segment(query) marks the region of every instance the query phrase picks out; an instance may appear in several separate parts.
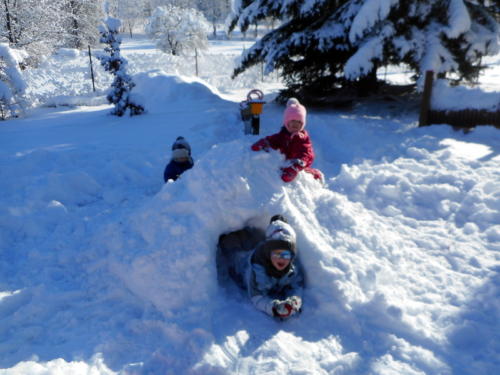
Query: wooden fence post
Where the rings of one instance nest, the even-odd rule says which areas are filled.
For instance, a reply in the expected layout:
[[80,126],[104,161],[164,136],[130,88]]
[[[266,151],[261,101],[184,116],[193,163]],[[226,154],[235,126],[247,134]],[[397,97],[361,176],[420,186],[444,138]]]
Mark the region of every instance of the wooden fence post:
[[433,77],[433,71],[430,70],[426,71],[424,86],[424,90],[422,96],[421,108],[420,111],[419,126],[424,126],[429,125],[429,116],[431,97],[432,93]]

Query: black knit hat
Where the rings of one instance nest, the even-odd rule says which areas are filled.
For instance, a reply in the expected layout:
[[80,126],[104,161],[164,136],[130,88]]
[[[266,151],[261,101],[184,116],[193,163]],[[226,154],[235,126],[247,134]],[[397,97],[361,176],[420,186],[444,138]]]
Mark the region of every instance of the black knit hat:
[[172,159],[189,158],[191,157],[191,148],[189,144],[185,139],[184,137],[180,136],[179,136],[173,144],[172,147]]
[[275,221],[281,221],[285,223],[288,223],[287,219],[283,216],[281,214],[277,214],[272,217],[271,216],[270,223],[270,224],[274,222]]
[[172,150],[180,149],[184,149],[188,150],[191,155],[191,147],[184,137],[181,136],[180,135],[172,145]]

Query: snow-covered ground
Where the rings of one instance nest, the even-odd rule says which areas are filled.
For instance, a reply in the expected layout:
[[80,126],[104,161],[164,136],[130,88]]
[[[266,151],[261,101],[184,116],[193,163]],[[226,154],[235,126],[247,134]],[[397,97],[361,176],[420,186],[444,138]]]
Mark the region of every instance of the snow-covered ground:
[[[216,41],[200,63],[201,79],[185,78],[195,72],[188,59],[175,59],[159,53],[148,40],[142,38],[125,41],[123,48],[148,113],[134,118],[112,118],[101,94],[111,80],[96,66],[98,95],[92,95],[86,54],[65,50],[37,70],[25,72],[31,99],[50,106],[30,110],[26,117],[1,124],[0,136],[0,374],[357,374],[494,374],[500,372],[500,132],[486,125],[464,135],[445,125],[417,128],[417,106],[391,102],[360,106],[350,110],[309,110],[308,125],[317,156],[314,165],[325,173],[327,184],[323,187],[304,173],[293,183],[283,185],[277,172],[283,158],[277,153],[254,153],[248,148],[258,137],[243,135],[237,105],[251,87],[263,88],[269,101],[280,85],[272,75],[261,81],[259,68],[231,82],[229,75],[243,42]],[[250,224],[264,226],[275,213],[283,213],[297,230],[299,255],[308,275],[303,314],[289,321],[280,323],[255,310],[242,294],[218,287],[215,265],[215,246],[219,234]],[[172,141],[182,134],[192,145],[196,165],[176,182],[163,185],[162,175]],[[279,129],[283,107],[269,102],[262,117],[262,135]],[[481,79],[489,92],[500,91],[500,56],[491,59],[491,67]],[[400,72],[391,72],[395,79],[404,79]],[[52,107],[59,104],[87,106]]]

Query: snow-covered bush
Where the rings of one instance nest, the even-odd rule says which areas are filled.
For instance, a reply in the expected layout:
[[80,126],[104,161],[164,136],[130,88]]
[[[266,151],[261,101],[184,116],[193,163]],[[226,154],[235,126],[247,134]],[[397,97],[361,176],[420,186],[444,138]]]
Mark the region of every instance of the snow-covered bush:
[[6,119],[8,117],[17,116],[19,112],[23,110],[24,106],[24,95],[26,88],[26,84],[21,75],[19,68],[18,60],[13,52],[7,43],[0,43],[0,115],[2,119]]
[[194,50],[202,50],[207,48],[208,44],[207,34],[209,33],[210,25],[202,13],[195,9],[189,8],[182,8],[172,5],[167,5],[156,8],[149,20],[146,29],[147,33],[153,38],[157,40],[158,48],[165,52],[175,55],[182,55]]
[[128,110],[131,116],[144,113],[144,107],[133,100],[131,96],[131,91],[135,85],[131,78],[126,71],[127,62],[124,58],[120,56],[120,51],[121,37],[117,34],[121,24],[119,19],[108,17],[104,25],[100,28],[101,37],[100,42],[108,45],[105,48],[105,54],[98,56],[101,63],[105,70],[113,74],[115,78],[111,86],[111,90],[107,97],[108,101],[116,106],[111,113],[118,116],[124,115]]

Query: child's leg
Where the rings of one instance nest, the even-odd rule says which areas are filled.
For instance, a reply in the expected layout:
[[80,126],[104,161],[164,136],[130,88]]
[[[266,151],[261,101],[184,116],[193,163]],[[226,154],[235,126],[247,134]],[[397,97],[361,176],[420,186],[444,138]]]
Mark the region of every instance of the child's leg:
[[239,234],[241,231],[237,231],[224,235],[219,236],[219,246],[221,250],[224,255],[229,255],[234,252],[242,251],[243,249]]

